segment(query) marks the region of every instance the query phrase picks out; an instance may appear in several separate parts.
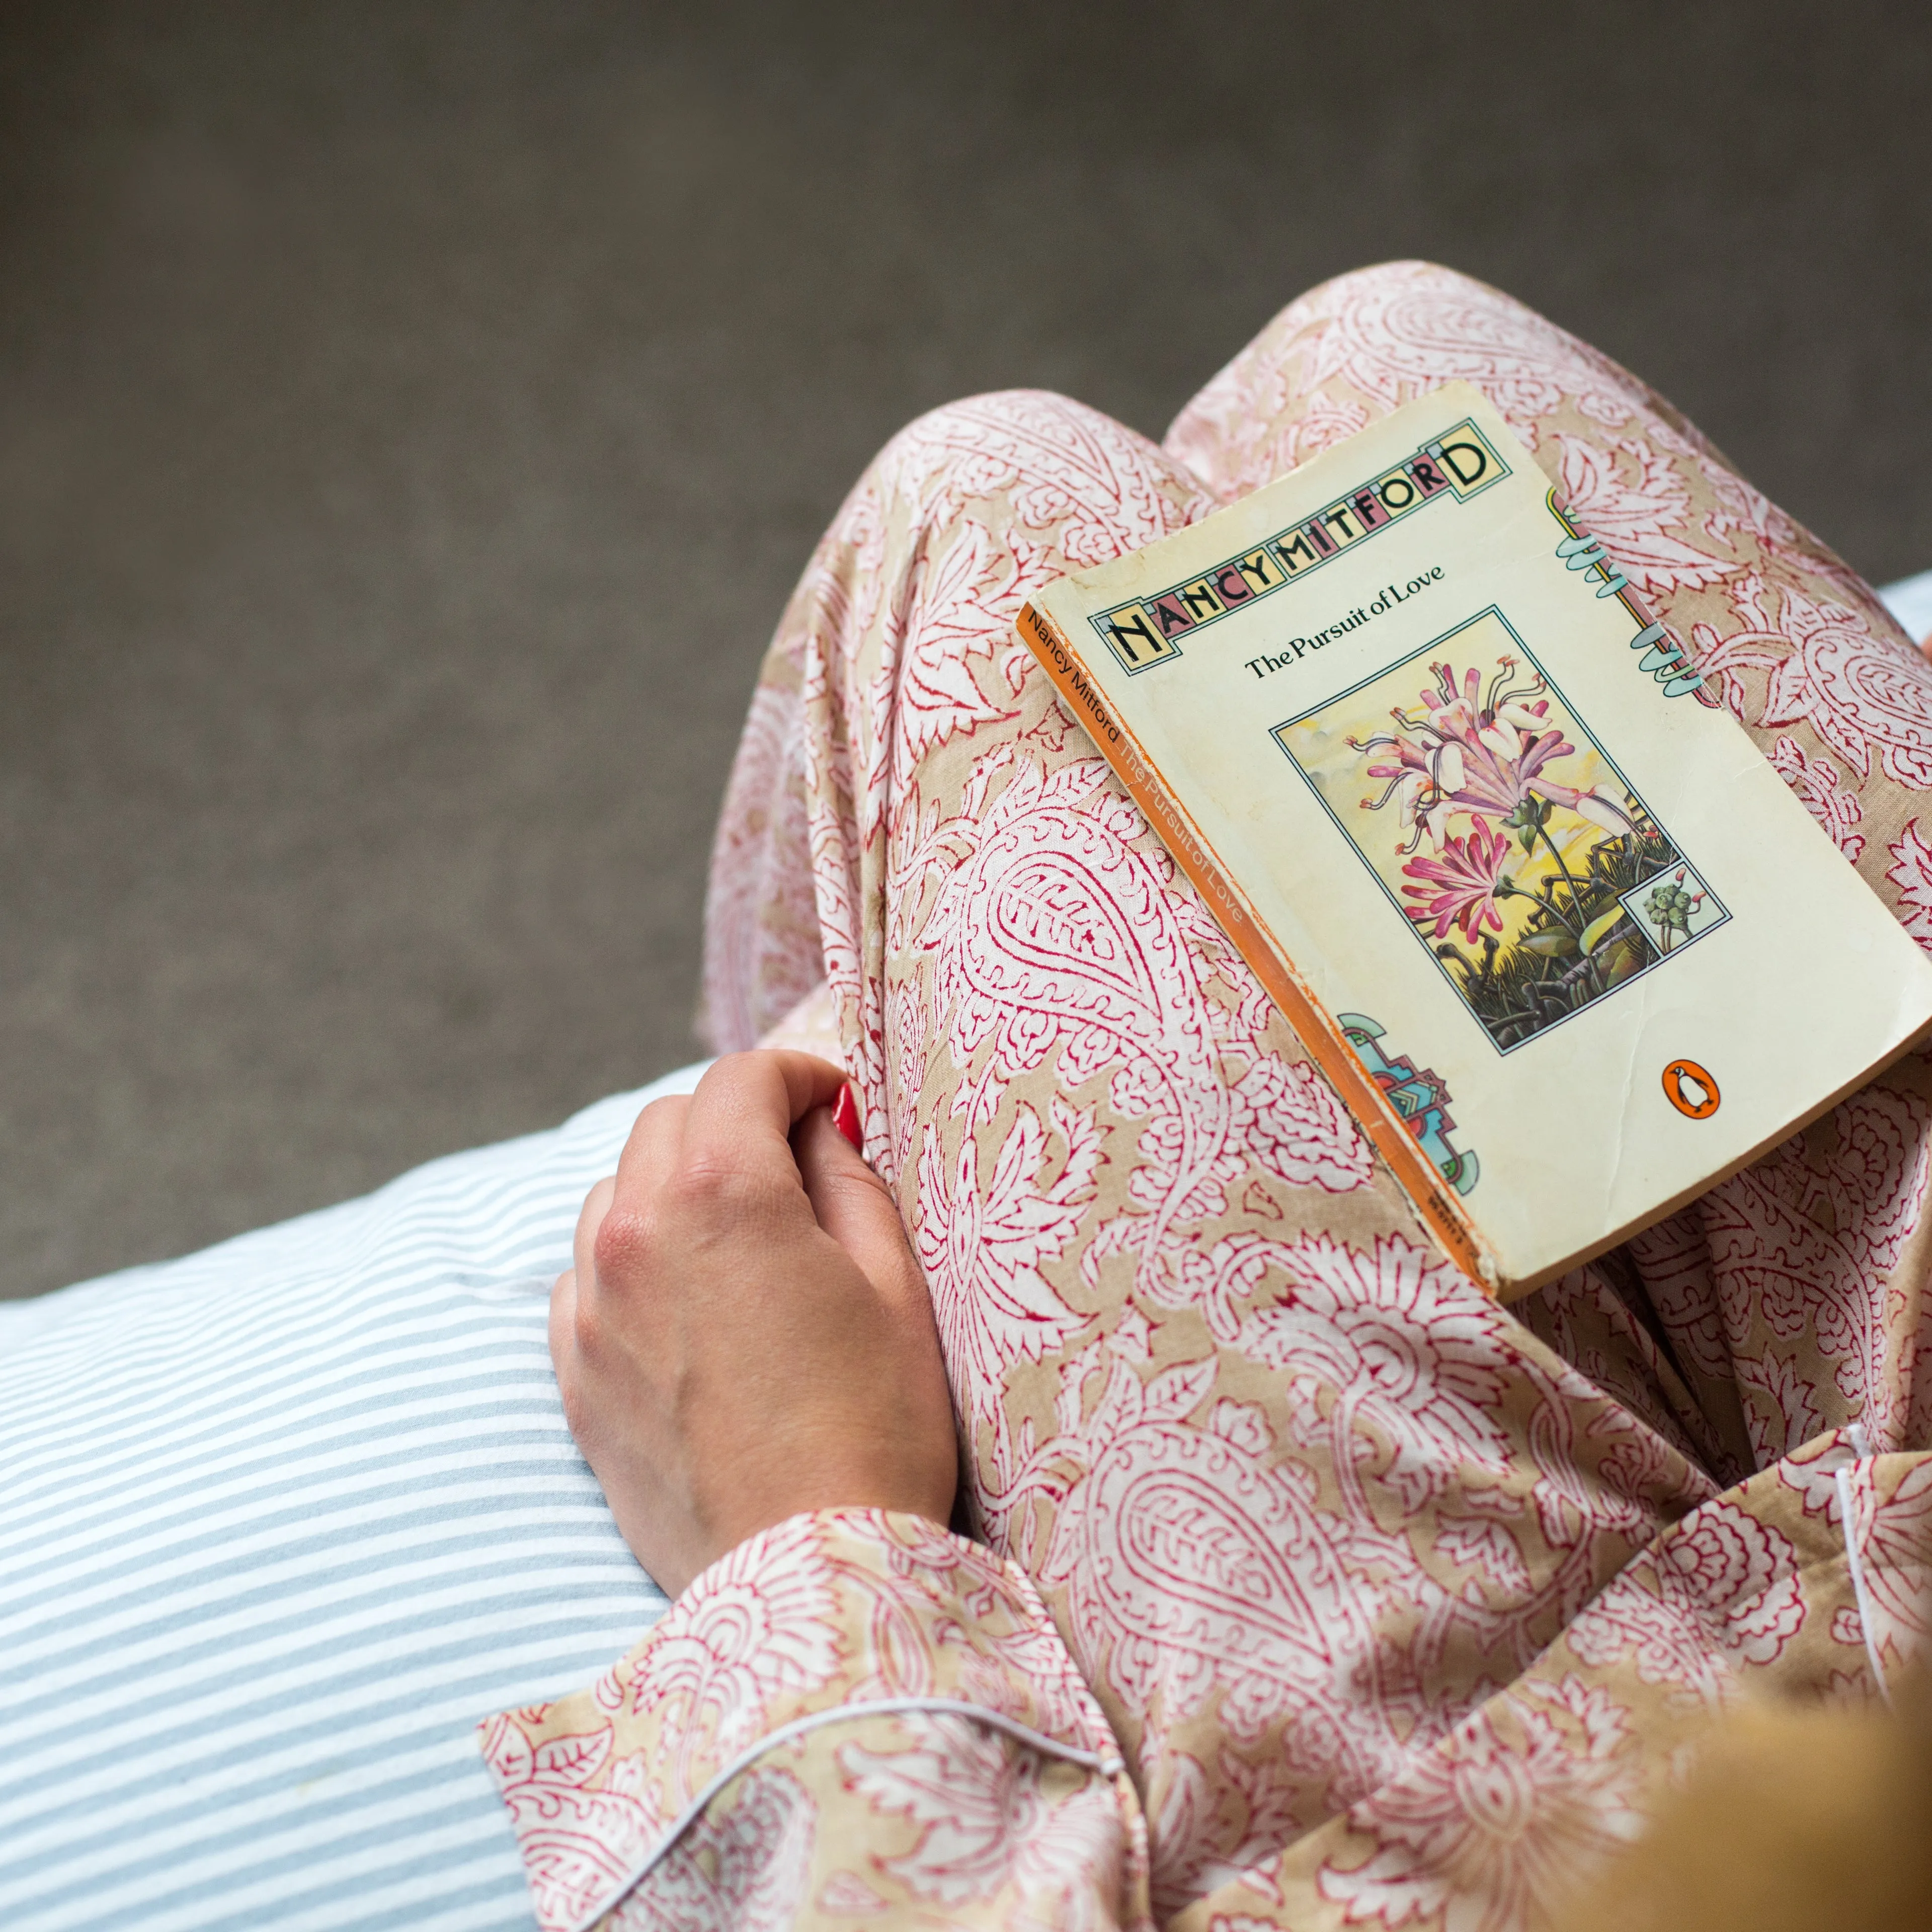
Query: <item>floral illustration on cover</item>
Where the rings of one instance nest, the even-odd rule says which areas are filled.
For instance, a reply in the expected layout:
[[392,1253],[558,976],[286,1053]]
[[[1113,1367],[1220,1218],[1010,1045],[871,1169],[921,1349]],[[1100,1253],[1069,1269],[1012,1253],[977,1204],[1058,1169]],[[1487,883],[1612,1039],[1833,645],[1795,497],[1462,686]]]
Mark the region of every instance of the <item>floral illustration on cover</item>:
[[1511,1050],[1635,980],[1725,920],[1725,909],[1572,710],[1499,610],[1492,608],[1305,715],[1276,727],[1274,735],[1498,1048]]

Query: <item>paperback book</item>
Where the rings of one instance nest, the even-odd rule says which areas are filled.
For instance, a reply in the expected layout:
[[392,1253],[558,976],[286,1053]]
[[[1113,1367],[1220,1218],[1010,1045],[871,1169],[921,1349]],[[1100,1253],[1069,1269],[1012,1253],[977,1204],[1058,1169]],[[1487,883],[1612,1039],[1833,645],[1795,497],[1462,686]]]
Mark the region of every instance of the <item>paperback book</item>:
[[1670,1212],[1830,1107],[1932,1024],[1932,968],[1702,681],[1681,639],[1650,614],[1479,391],[1453,382],[1401,409],[1273,484],[1172,537],[1052,585],[1022,613],[1019,631],[1452,1257],[1502,1297],[1524,1294]]

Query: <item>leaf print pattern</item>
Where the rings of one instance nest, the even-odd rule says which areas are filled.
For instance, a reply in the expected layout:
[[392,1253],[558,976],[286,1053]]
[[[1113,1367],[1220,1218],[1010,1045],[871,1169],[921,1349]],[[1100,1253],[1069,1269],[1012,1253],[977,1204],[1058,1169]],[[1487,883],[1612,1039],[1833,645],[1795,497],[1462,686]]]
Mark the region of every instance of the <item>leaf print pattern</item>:
[[1100,1145],[1090,1112],[1074,1108],[1055,1095],[1049,1108],[1064,1154],[1052,1183],[1040,1185],[1048,1162],[1047,1130],[1033,1108],[1022,1105],[999,1151],[990,1182],[980,1186],[976,1139],[963,1137],[952,1174],[940,1171],[943,1140],[935,1125],[928,1124],[922,1156],[922,1215],[916,1232],[916,1250],[926,1275],[955,1383],[996,1376],[1014,1361],[1038,1360],[1084,1324],[1083,1316],[1067,1307],[1039,1270],[1042,1261],[1057,1259],[1072,1239],[1093,1190]]
[[1542,1920],[1575,1882],[1575,1874],[1637,1835],[1645,1821],[1630,1754],[1628,1715],[1603,1690],[1570,1676],[1554,1684],[1534,1684],[1513,1702],[1514,1726],[1502,1730],[1498,1712],[1480,1712],[1418,1771],[1363,1808],[1374,1827],[1378,1850],[1361,1866],[1323,1872],[1323,1895],[1346,1907],[1345,1923],[1440,1924],[1445,1932],[1504,1932]]
[[1759,1464],[1793,1451],[1820,1426],[1861,1420],[1876,1442],[1902,1444],[1915,1367],[1904,1346],[1912,1332],[1890,1299],[1889,1283],[1907,1238],[1923,1216],[1931,1156],[1932,1106],[1918,1096],[1875,1085],[1843,1103],[1825,1123],[1712,1191],[1696,1208],[1726,1322],[1739,1394]]
[[877,1753],[854,1744],[842,1748],[838,1760],[847,1787],[878,1814],[910,1820],[920,1834],[910,1851],[882,1861],[883,1868],[913,1898],[951,1914],[967,1906],[997,1906],[1007,1915],[1000,1923],[1077,1932],[1107,1932],[1100,1901],[1120,1886],[1126,1848],[1118,1805],[1106,1786],[1088,1784],[1072,1800],[1055,1802],[1050,1763],[1000,1736],[962,1720],[935,1718],[929,1721],[930,1742],[911,1749]]
[[1699,589],[1720,580],[1728,574],[1730,561],[1671,533],[1691,526],[1690,490],[1678,477],[1669,452],[1640,441],[1610,438],[1600,445],[1566,435],[1558,439],[1562,454],[1558,472],[1563,500],[1573,519],[1598,538],[1646,602],[1654,604],[1680,590]]
[[550,1735],[534,1746],[524,1725],[534,1712],[496,1716],[484,1727],[482,1747],[485,1762],[497,1782],[517,1835],[534,1903],[544,1926],[578,1924],[596,1904],[620,1893],[627,1876],[632,1849],[651,1826],[646,1809],[621,1787],[600,1778],[611,1757],[612,1737],[608,1727],[584,1734]]
[[1856,830],[1863,814],[1859,800],[1850,789],[1840,789],[1840,773],[1828,757],[1810,758],[1790,736],[1780,735],[1768,754],[1769,761],[1849,860],[1856,861],[1867,843],[1863,835]]
[[722,1052],[748,1047],[791,1010],[824,976],[806,825],[799,735],[802,722],[796,690],[769,680],[754,693],[730,776],[720,834],[713,850],[705,911],[706,956],[721,964],[706,980],[700,1031]]
[[796,1777],[776,1768],[761,1767],[748,1772],[729,1796],[706,1812],[656,1870],[624,1900],[607,1922],[614,1932],[788,1932],[808,1877],[818,1808]]
[[1817,602],[1792,588],[1785,592],[1781,626],[1793,647],[1772,670],[1760,723],[1768,727],[1806,722],[1863,779],[1870,774],[1875,759],[1896,784],[1917,791],[1932,788],[1932,667],[1919,652],[1897,650],[1894,640],[1876,634],[1864,614],[1834,603]]
[[[698,1580],[634,1652],[588,1691],[494,1720],[485,1733],[548,1932],[590,1923],[1018,1925],[1382,1928],[1519,1932],[1670,1801],[1671,1770],[1740,1695],[1864,1696],[1928,1644],[1922,1589],[1932,1569],[1932,1316],[1924,1291],[1932,1060],[1911,1058],[1705,1198],[1513,1310],[1498,1309],[1432,1248],[1352,1120],[1011,631],[1031,589],[1168,534],[1451,376],[1484,388],[1846,857],[1931,946],[1932,675],[1845,566],[1731,471],[1688,423],[1616,364],[1495,291],[1424,263],[1346,275],[1294,302],[1152,443],[1077,404],[1031,392],[977,398],[921,418],[868,470],[815,553],[776,638],[719,829],[708,939],[706,1009],[721,1043],[742,1045],[823,980],[879,1169],[894,1191],[932,1294],[962,1433],[964,1512],[980,1541],[876,1511],[826,1511],[765,1531]],[[1848,1582],[1848,1537],[1868,1582],[1863,1609]]]
[[1888,849],[1892,862],[1886,874],[1898,887],[1901,923],[1924,946],[1932,950],[1932,848],[1918,830],[1918,820],[1908,820],[1898,840]]

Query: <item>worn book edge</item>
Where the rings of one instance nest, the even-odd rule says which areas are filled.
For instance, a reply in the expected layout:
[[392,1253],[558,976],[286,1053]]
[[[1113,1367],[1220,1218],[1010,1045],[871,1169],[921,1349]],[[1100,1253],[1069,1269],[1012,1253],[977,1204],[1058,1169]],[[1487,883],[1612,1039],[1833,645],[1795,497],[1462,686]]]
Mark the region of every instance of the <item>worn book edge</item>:
[[1047,672],[1074,718],[1083,727],[1388,1166],[1419,1220],[1456,1266],[1493,1296],[1514,1301],[1596,1258],[1750,1165],[1785,1138],[1803,1130],[1912,1049],[1932,1039],[1932,1020],[1906,1030],[1872,1063],[1854,1068],[1841,1084],[1798,1116],[1777,1120],[1742,1156],[1697,1176],[1670,1198],[1610,1228],[1559,1262],[1522,1279],[1504,1278],[1490,1246],[1449,1193],[1399,1114],[1360,1060],[1338,1022],[1298,974],[1288,955],[1252,908],[1144,748],[1107,704],[1081,656],[1052,617],[1029,602],[1017,620],[1018,634]]
[[1086,666],[1057,622],[1030,602],[1017,620],[1019,634],[1168,848],[1391,1172],[1420,1220],[1457,1266],[1494,1295],[1503,1286],[1493,1254],[1446,1191],[1438,1173],[1351,1046],[1338,1022],[1304,982],[1287,954],[1241,894],[1230,874],[1138,740],[1106,704]]

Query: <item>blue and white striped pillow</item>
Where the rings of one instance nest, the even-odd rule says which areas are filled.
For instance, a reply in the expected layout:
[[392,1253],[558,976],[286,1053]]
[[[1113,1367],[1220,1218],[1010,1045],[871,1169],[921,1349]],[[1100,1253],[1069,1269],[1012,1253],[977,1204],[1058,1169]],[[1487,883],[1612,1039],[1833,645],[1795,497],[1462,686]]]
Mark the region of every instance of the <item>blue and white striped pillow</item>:
[[421,1932],[526,1932],[533,1924],[514,1840],[474,1741],[479,1718],[582,1683],[635,1641],[665,1604],[626,1548],[564,1424],[544,1341],[547,1301],[587,1188],[610,1169],[638,1108],[659,1093],[690,1090],[702,1066],[590,1108],[556,1131],[434,1162],[370,1196],[164,1265],[140,1268],[0,1310],[0,1923],[13,1932],[130,1924],[152,1931],[403,1927]]

